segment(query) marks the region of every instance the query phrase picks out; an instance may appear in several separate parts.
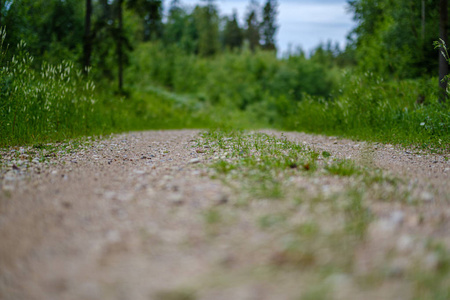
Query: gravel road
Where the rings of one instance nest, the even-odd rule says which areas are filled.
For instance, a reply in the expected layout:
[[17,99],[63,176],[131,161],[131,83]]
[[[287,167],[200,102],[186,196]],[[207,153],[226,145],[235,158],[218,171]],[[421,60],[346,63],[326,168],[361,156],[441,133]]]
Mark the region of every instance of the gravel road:
[[[212,158],[197,146],[198,130],[136,132],[83,142],[1,150],[0,197],[0,299],[59,299],[298,299],[309,282],[290,268],[274,274],[262,268],[266,253],[259,240],[270,240],[276,233],[262,233],[245,220],[262,207],[255,205],[239,212],[237,224],[225,223],[217,232],[205,225],[205,215],[212,210],[231,210],[238,205],[240,197],[230,186],[212,177],[208,164]],[[385,252],[396,246],[409,253],[417,252],[431,236],[450,249],[450,164],[447,154],[434,154],[402,149],[389,145],[367,143],[322,136],[287,132],[284,137],[313,149],[328,151],[337,157],[353,159],[359,164],[382,168],[412,186],[415,199],[419,199],[419,204],[388,202],[370,203],[375,218],[368,230],[368,237],[355,251],[355,275],[369,268],[376,260],[382,238]],[[364,295],[365,299],[410,299],[412,293],[407,281],[383,285],[365,294],[355,288],[354,279],[349,274],[332,279],[342,287],[341,293],[334,293],[335,299],[352,299]],[[423,250],[421,255],[426,268],[438,268],[438,258]],[[392,262],[398,265],[392,272],[401,271],[401,260]],[[280,132],[266,131],[266,133],[281,136]]]

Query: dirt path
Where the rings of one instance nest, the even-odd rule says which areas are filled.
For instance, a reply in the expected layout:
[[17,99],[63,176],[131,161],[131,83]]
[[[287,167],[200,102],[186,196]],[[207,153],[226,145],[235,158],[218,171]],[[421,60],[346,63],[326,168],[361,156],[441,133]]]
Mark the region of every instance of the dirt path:
[[[282,232],[263,230],[250,221],[281,205],[270,201],[256,201],[242,208],[239,192],[217,179],[211,179],[212,172],[207,166],[213,157],[198,147],[198,131],[135,132],[106,139],[61,147],[46,146],[2,152],[0,204],[0,299],[267,299],[299,299],[316,294],[308,289],[313,282],[320,288],[324,282],[334,289],[331,299],[358,299],[362,295],[367,299],[410,299],[414,293],[409,280],[394,272],[402,272],[402,260],[391,262],[394,266],[392,284],[385,280],[364,290],[357,283],[358,274],[366,272],[377,262],[376,256],[399,247],[406,253],[420,252],[423,257],[423,268],[437,270],[444,259],[425,249],[426,239],[432,237],[450,249],[450,186],[450,162],[442,155],[432,155],[396,149],[388,145],[376,145],[298,133],[283,133],[288,139],[321,151],[327,150],[334,156],[354,159],[360,164],[380,167],[404,179],[405,185],[411,185],[411,197],[420,202],[413,205],[402,202],[383,202],[369,203],[375,218],[368,230],[368,237],[354,249],[355,263],[351,274],[345,271],[317,282],[314,274],[323,272],[305,272],[289,268],[276,269],[270,264],[278,252],[270,247]],[[322,299],[318,291],[315,299]]]

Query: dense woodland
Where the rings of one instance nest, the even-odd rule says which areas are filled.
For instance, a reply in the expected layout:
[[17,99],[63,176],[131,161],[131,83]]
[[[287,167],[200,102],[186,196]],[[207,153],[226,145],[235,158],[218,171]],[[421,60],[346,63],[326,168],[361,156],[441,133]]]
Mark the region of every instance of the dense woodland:
[[448,148],[450,116],[444,77],[448,71],[448,64],[441,52],[448,37],[448,2],[443,0],[348,0],[348,8],[358,25],[349,34],[346,48],[342,49],[331,41],[308,53],[299,48],[286,53],[277,53],[276,45],[278,0],[250,0],[245,12],[234,12],[231,16],[221,15],[214,0],[204,0],[194,7],[187,6],[180,0],[1,0],[0,23],[2,30],[0,89],[0,136],[2,145],[39,142],[90,134],[102,134],[116,131],[158,128],[234,126],[245,128],[266,127],[334,134],[388,142],[414,144],[434,148]]

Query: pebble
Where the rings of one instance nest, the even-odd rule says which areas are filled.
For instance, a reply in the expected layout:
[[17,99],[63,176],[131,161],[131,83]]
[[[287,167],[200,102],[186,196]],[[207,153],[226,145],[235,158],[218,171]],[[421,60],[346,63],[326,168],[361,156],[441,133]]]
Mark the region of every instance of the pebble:
[[194,158],[190,160],[189,163],[190,164],[195,164],[200,163],[200,159],[198,158]]
[[121,237],[120,238],[120,233],[116,230],[111,230],[107,232],[106,239],[109,241],[107,242],[114,243],[120,241]]
[[172,204],[177,205],[181,205],[185,202],[184,201],[182,194],[178,193],[174,193],[169,195],[168,199]]
[[396,224],[388,220],[384,219],[373,222],[369,227],[368,232],[371,240],[375,241],[376,242],[391,237],[394,233],[396,228]]
[[222,194],[218,197],[217,198],[216,203],[217,205],[221,205],[225,204],[229,202],[228,196],[224,194]]
[[426,202],[430,202],[434,200],[434,198],[433,194],[430,193],[425,191],[423,192],[422,192],[420,196],[422,200]]
[[402,211],[398,210],[397,211],[393,211],[390,216],[390,222],[396,226],[398,226],[402,224],[404,219],[404,213]]
[[396,247],[397,251],[402,254],[406,254],[411,253],[414,247],[414,242],[411,236],[407,235],[403,235],[398,239]]

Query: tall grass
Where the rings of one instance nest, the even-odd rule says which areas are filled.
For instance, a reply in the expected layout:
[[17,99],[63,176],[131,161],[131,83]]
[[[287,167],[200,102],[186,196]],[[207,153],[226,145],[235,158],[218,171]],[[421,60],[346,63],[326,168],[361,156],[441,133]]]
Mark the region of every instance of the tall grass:
[[0,61],[0,146],[59,140],[84,135],[94,135],[121,131],[168,128],[207,127],[212,123],[207,113],[202,110],[195,110],[191,104],[178,103],[168,95],[150,91],[144,92],[135,91],[127,98],[114,94],[113,90],[107,85],[100,90],[96,90],[95,83],[81,72],[79,67],[67,60],[55,66],[44,62],[38,69],[33,66],[33,57],[27,52],[25,43],[21,41],[8,60],[7,55],[8,48],[4,43],[6,31],[1,28]]
[[437,84],[438,80],[434,78],[418,80],[385,81],[379,76],[369,73],[360,75],[347,73],[340,91],[331,101],[309,97],[299,103],[293,112],[282,122],[282,127],[289,129],[342,135],[357,138],[407,145],[411,144],[450,150],[450,104],[439,103]]
[[44,63],[38,70],[32,68],[33,57],[27,52],[25,42],[20,42],[15,50],[11,59],[6,62],[6,56],[7,47],[3,44],[6,34],[5,30],[1,29],[2,42],[0,52],[1,65],[0,74],[0,137],[2,145],[26,142],[32,139],[61,138],[78,134],[86,134],[91,132],[96,125],[98,112],[94,92],[95,86],[93,82],[83,76],[81,72],[74,67],[73,63],[65,61],[55,66]]

